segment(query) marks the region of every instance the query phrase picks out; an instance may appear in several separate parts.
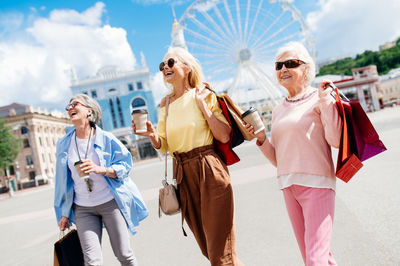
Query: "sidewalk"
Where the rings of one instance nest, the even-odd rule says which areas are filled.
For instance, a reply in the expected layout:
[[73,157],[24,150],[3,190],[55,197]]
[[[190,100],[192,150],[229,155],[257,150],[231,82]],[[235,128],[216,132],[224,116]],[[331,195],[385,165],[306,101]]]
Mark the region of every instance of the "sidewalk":
[[[22,190],[14,191],[14,193],[13,197],[18,197],[34,193],[42,191],[51,189],[51,185],[49,184],[46,184],[35,187],[27,188],[26,188]],[[0,196],[0,200],[10,199],[9,191],[5,193],[1,193]]]

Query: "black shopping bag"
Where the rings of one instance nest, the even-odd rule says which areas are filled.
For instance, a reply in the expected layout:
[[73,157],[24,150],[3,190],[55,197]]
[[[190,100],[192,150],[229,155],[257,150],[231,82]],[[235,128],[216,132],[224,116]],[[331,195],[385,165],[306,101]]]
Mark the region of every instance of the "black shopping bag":
[[79,266],[84,265],[84,260],[82,250],[77,232],[74,228],[63,237],[54,244],[54,266]]

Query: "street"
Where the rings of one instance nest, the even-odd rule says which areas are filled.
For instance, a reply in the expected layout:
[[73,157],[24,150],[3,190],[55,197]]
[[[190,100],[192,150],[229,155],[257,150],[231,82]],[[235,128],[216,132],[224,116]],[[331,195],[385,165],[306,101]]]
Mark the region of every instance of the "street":
[[[332,251],[338,265],[377,266],[400,266],[400,260],[400,132],[400,107],[395,107],[368,114],[388,150],[383,153],[364,162],[364,166],[348,184],[337,179],[335,218],[332,239]],[[235,193],[235,212],[238,255],[245,265],[255,266],[278,265],[286,266],[304,265],[287,215],[282,194],[278,188],[275,169],[260,152],[254,142],[243,144],[235,149],[241,159],[239,163],[229,168]],[[0,266],[30,265],[53,265],[53,244],[60,237],[52,206],[54,189],[47,185],[39,189],[27,190],[17,194],[12,198],[0,196]],[[184,237],[182,233],[180,215],[158,217],[158,191],[164,171],[164,163],[157,158],[135,164],[131,176],[142,192],[150,212],[149,217],[142,222],[136,235],[131,237],[132,245],[140,266],[198,266],[209,265],[208,261],[203,257],[188,227],[184,225],[189,237]],[[113,254],[106,231],[103,229],[103,247],[104,265],[120,265]],[[336,165],[336,151],[333,159]]]

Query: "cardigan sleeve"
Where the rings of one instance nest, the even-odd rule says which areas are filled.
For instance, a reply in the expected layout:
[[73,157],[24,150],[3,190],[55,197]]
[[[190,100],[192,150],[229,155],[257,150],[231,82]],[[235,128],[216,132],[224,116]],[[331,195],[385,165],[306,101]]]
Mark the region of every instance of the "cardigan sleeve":
[[342,129],[343,124],[337,108],[335,100],[328,94],[324,96],[320,96],[318,101],[320,112],[321,121],[323,125],[324,130],[325,138],[329,145],[333,147],[338,148],[340,144],[340,140]]

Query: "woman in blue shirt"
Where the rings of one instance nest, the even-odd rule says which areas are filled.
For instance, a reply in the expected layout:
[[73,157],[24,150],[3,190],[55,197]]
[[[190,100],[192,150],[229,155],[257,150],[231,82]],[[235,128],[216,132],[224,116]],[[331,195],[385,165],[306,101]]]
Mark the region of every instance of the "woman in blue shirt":
[[85,94],[79,94],[72,98],[66,108],[68,115],[73,126],[66,129],[66,134],[57,144],[57,156],[54,206],[59,228],[63,231],[73,223],[76,224],[84,256],[85,265],[102,265],[101,240],[103,223],[108,233],[114,253],[122,265],[137,265],[136,259],[130,246],[129,231],[134,234],[140,221],[147,217],[148,213],[146,206],[138,189],[129,176],[132,165],[132,158],[130,153],[124,145],[112,134],[104,131],[96,125],[101,117],[101,109],[97,102]]

